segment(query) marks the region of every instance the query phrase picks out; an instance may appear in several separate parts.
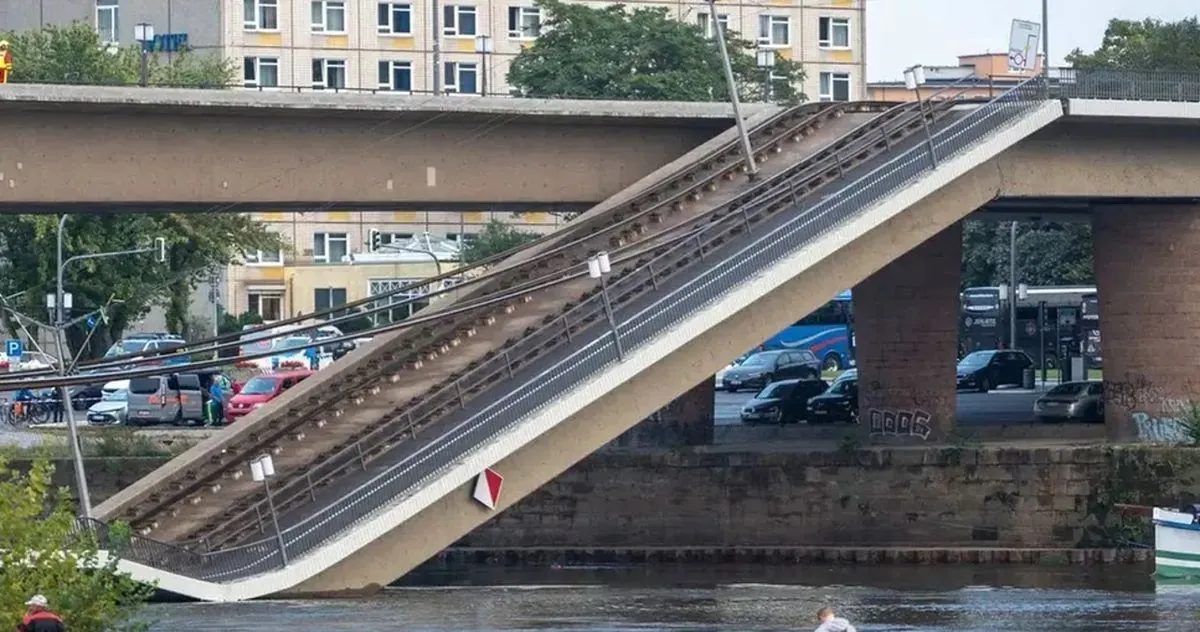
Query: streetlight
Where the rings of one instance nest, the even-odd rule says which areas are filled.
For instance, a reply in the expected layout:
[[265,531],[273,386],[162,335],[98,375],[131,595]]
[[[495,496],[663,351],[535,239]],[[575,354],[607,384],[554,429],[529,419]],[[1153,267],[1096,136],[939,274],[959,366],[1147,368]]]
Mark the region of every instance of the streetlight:
[[715,0],[708,0],[712,22],[721,57],[731,104],[746,161],[748,177],[753,180],[758,176],[758,169],[753,150],[744,121],[742,117],[737,85],[732,69],[725,39],[724,28],[718,16]]
[[149,74],[148,61],[151,43],[154,41],[154,27],[148,23],[139,23],[135,25],[135,39],[141,46],[140,85],[144,87],[148,85]]
[[624,352],[607,288],[606,276],[611,272],[611,263],[608,253],[603,251],[589,258],[587,262],[589,277],[600,280],[602,299],[607,320],[613,335],[618,357],[622,361],[624,357]]
[[484,34],[476,35],[475,42],[475,46],[476,52],[480,54],[481,60],[481,96],[487,96],[488,76],[488,55],[493,53],[493,45],[492,38],[488,35]]
[[928,149],[932,164],[935,169],[938,165],[938,161],[932,137],[920,92],[920,86],[924,84],[926,80],[925,70],[922,65],[917,65],[904,70],[904,76],[906,88],[914,92],[918,103],[918,107],[920,111],[923,130],[927,140]]
[[263,454],[250,462],[252,478],[254,482],[262,482],[265,488],[269,508],[278,543],[280,555],[285,568],[288,564],[284,540],[273,501],[273,497],[269,481],[275,474],[272,457],[268,454]]
[[772,99],[772,70],[775,63],[775,51],[768,48],[759,48],[756,52],[756,56],[757,66],[764,71],[764,79],[763,100],[769,103]]

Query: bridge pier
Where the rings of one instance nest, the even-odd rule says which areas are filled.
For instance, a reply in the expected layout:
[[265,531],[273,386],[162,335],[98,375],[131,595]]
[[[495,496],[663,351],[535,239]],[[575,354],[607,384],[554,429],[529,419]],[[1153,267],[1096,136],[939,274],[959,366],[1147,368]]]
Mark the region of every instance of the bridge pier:
[[612,442],[619,447],[674,447],[712,444],[714,436],[714,411],[715,377],[709,377],[648,418],[643,420]]
[[962,241],[962,223],[957,222],[870,276],[853,289],[859,393],[860,426],[864,435],[874,440],[897,437],[903,440],[941,440],[953,431],[956,414],[956,391],[955,376]]
[[1105,422],[1109,440],[1127,440],[1142,436],[1149,440],[1167,440],[1181,429],[1172,419],[1190,416],[1187,409],[1200,402],[1200,378],[1195,370],[1200,351],[1200,246],[1200,206],[1187,204],[1171,206],[1106,206],[1093,209],[1094,255],[1102,339],[1103,372],[1105,383]]

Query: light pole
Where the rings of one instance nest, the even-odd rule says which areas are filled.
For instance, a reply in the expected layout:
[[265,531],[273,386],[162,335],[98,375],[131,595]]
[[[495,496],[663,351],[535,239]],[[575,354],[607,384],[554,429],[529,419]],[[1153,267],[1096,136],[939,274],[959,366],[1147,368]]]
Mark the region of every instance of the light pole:
[[481,92],[481,96],[487,96],[488,90],[488,55],[493,52],[493,44],[491,36],[484,34],[476,35],[475,42],[476,52],[480,54],[481,60],[481,78],[480,82]]
[[272,457],[268,454],[263,454],[250,462],[251,472],[253,481],[264,483],[269,509],[277,539],[280,555],[284,566],[289,565],[284,540],[273,501],[273,497],[269,481],[275,474]]
[[443,96],[443,75],[441,43],[443,36],[441,22],[441,10],[439,0],[431,0],[431,46],[433,69],[433,90],[434,96]]
[[611,272],[611,263],[608,253],[603,251],[587,260],[589,276],[594,279],[599,279],[601,286],[601,293],[606,317],[612,332],[619,360],[623,360],[624,352],[607,288],[606,276]]
[[1049,48],[1048,2],[1048,0],[1042,0],[1042,34],[1043,56],[1043,72],[1047,88],[1049,91],[1049,69],[1050,65]]
[[154,27],[148,23],[139,23],[135,25],[135,39],[140,45],[140,84],[143,88],[148,85],[149,77],[149,72],[148,61],[151,43],[154,41]]
[[907,89],[912,90],[915,94],[921,116],[922,127],[927,141],[928,150],[933,168],[937,167],[938,161],[933,140],[929,126],[928,120],[925,114],[924,103],[921,97],[920,88],[926,81],[925,69],[920,65],[916,65],[905,70],[904,73],[905,84]]
[[767,48],[759,48],[756,52],[756,58],[757,66],[762,70],[764,75],[763,94],[763,102],[772,102],[772,71],[775,64],[775,50]]
[[708,0],[712,22],[721,57],[731,104],[742,146],[745,158],[748,177],[752,180],[758,176],[758,170],[754,153],[742,115],[737,84],[733,73],[725,39],[724,29],[718,17],[715,0]]

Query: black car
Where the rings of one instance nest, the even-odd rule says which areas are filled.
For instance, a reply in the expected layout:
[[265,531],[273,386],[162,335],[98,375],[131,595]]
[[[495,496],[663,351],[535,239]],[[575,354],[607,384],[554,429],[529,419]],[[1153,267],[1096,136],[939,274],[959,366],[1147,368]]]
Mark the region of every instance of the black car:
[[771,383],[765,387],[752,399],[743,406],[740,417],[743,423],[749,424],[761,422],[778,423],[797,423],[803,419],[808,419],[807,401],[811,398],[825,391],[829,385],[821,379],[808,379],[802,380],[790,379]]
[[841,421],[856,423],[858,419],[859,404],[858,399],[857,374],[847,377],[843,374],[823,393],[811,398],[808,403],[808,418],[811,423],[829,423]]
[[740,390],[758,390],[775,381],[789,378],[804,379],[816,378],[820,377],[821,363],[814,354],[806,350],[776,350],[756,353],[746,358],[742,363],[727,370],[722,377],[722,388],[730,392],[736,392]]
[[1001,350],[984,350],[970,353],[960,360],[957,367],[957,389],[972,389],[985,393],[997,387],[1006,385],[1021,386],[1025,369],[1032,367],[1034,362],[1023,351]]

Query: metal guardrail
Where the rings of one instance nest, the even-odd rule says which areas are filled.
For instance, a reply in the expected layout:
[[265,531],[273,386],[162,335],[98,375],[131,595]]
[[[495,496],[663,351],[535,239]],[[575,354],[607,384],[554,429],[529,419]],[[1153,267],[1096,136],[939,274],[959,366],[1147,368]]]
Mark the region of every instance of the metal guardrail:
[[1050,93],[1057,97],[1068,98],[1184,102],[1200,102],[1200,72],[1167,70],[1157,71],[1145,71],[1094,69],[1065,69],[1050,69]]
[[[753,204],[754,208],[730,215],[699,232],[697,244],[689,242],[618,278],[609,285],[609,295],[619,297],[634,286],[650,284],[659,289],[657,299],[629,315],[632,305],[620,310],[616,333],[626,351],[643,345],[761,270],[796,252],[865,208],[910,184],[934,167],[926,143],[921,143],[794,215],[780,214],[769,231],[764,224],[755,230],[747,215],[788,198],[787,183]],[[290,558],[311,552],[367,516],[422,488],[425,483],[564,392],[586,382],[619,360],[613,331],[594,327],[584,332],[594,337],[561,359],[533,368],[538,374],[527,376],[529,367],[508,370],[509,379],[527,377],[522,385],[471,414],[462,422],[332,504],[283,532]],[[957,155],[985,139],[993,132],[1045,101],[1048,95],[1076,98],[1120,98],[1140,100],[1168,85],[1164,79],[1138,74],[1091,74],[1078,70],[1070,79],[1052,78],[1049,86],[1040,77],[1026,81],[933,134],[932,139],[939,161]],[[128,559],[182,575],[210,581],[224,581],[250,576],[284,566],[274,537],[231,549],[200,553],[134,535],[125,548]],[[735,252],[704,267],[698,275],[668,290],[658,285],[678,261],[694,257],[706,245],[725,241],[732,226],[742,221],[756,239]],[[1192,75],[1190,84],[1174,90],[1172,100],[1200,101],[1200,75]],[[105,524],[92,521],[86,526],[102,535],[108,530]],[[558,321],[542,328],[562,335]],[[586,300],[599,308],[601,296],[595,295]],[[537,331],[526,340],[538,341]]]

